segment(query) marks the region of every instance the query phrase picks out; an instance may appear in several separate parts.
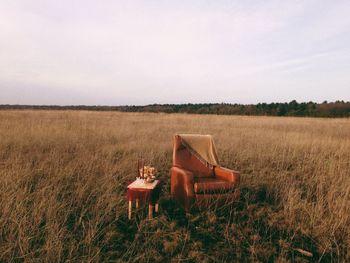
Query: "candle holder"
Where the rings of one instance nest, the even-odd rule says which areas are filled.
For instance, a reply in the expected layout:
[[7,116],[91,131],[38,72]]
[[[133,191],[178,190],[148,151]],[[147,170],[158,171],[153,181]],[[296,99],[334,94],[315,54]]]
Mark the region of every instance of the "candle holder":
[[144,166],[145,162],[143,158],[139,159],[138,158],[137,170],[137,174],[136,179],[142,179],[143,181],[144,177]]

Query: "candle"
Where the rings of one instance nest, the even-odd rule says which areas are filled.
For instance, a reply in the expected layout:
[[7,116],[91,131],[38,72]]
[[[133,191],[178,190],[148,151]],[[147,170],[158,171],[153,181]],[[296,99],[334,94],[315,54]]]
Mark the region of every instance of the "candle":
[[137,164],[137,178],[140,178],[140,159],[138,159]]

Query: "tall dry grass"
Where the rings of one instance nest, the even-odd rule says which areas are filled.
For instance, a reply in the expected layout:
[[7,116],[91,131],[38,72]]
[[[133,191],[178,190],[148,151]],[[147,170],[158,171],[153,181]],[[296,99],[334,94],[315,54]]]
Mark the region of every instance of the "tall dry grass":
[[[42,261],[46,262],[73,261],[178,261],[183,260],[191,262],[234,261],[277,261],[281,262],[326,261],[340,262],[350,260],[350,119],[325,119],[189,115],[143,114],[107,112],[33,111],[1,111],[0,116],[0,261]],[[171,165],[172,135],[179,133],[202,133],[214,135],[222,165],[240,170],[242,174],[242,197],[240,203],[231,207],[212,207],[207,210],[184,215],[169,197],[169,169]],[[160,177],[165,181],[160,215],[150,222],[142,209],[130,223],[127,219],[126,210],[125,185],[135,177],[136,160],[141,155],[158,168]],[[304,253],[300,249],[307,251],[313,254]]]

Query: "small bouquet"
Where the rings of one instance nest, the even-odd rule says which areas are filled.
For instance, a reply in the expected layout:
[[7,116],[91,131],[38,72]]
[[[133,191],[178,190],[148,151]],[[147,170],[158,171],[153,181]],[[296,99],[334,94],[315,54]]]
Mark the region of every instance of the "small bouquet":
[[154,182],[155,178],[156,171],[155,167],[149,166],[144,165],[144,160],[142,159],[140,160],[138,160],[138,174],[139,178],[144,180],[145,183],[150,183]]

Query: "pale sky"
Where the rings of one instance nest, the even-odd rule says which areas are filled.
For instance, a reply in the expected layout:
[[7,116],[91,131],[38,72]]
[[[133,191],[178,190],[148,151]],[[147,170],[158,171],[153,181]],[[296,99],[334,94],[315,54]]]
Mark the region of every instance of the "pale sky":
[[228,0],[198,1],[185,0],[167,1],[156,0],[140,1],[105,0],[101,1],[75,0],[0,0],[0,104],[114,105],[164,103],[187,103],[210,102],[246,103],[299,101],[350,100],[350,1],[305,0],[301,1],[232,1]]

